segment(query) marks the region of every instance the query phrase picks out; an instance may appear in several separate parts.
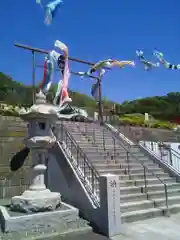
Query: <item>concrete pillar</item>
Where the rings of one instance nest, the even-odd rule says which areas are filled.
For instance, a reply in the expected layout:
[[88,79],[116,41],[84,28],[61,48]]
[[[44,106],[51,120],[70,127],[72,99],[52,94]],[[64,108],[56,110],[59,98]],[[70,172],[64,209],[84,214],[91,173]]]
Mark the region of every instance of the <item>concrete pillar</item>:
[[100,215],[101,225],[101,230],[106,236],[111,237],[118,235],[121,233],[121,222],[120,201],[120,186],[119,179],[118,175],[108,174],[100,177],[100,211],[101,217]]

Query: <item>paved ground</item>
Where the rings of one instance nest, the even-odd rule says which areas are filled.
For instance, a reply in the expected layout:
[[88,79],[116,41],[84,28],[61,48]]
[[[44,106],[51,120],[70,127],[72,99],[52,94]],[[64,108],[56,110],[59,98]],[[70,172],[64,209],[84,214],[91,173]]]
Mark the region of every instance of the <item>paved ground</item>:
[[98,234],[92,233],[88,233],[86,234],[82,234],[78,235],[80,234],[74,236],[70,236],[66,237],[68,236],[60,237],[48,238],[42,239],[45,240],[108,240],[109,238],[102,236]]
[[[162,217],[150,219],[133,223],[127,224],[123,224],[122,227],[122,234],[113,238],[113,240],[161,240],[159,239],[168,240],[180,240],[180,213],[176,214],[170,216],[172,217]],[[90,232],[85,234],[76,234],[72,236],[57,236],[51,237],[41,236],[41,240],[108,240],[109,238]],[[30,237],[32,236],[26,237],[26,233],[18,234],[17,232],[16,234],[12,236],[11,234],[4,235],[0,232],[0,240],[18,240],[23,239],[23,240],[27,239],[29,240],[34,238]],[[37,234],[33,233],[33,237],[34,237],[40,234]],[[6,202],[4,199],[3,203]],[[0,201],[1,204],[3,202],[1,201]]]
[[[168,240],[180,240],[180,214],[175,214],[177,215],[173,215],[170,217],[161,217],[137,222],[129,224],[124,224],[122,229],[123,233],[123,234],[120,235],[111,239],[116,240],[161,240],[159,239]],[[46,240],[93,240],[107,240],[108,238],[98,235],[94,233],[89,233],[85,234],[68,237],[58,237],[50,239],[43,239]]]
[[124,224],[123,230],[123,234],[119,236],[113,238],[113,240],[161,240],[159,239],[168,240],[180,240],[180,214],[175,214],[168,218],[169,217],[163,217],[145,220],[129,224]]
[[[129,224],[123,224],[122,227],[122,234],[118,236],[112,238],[112,240],[161,240],[159,239],[168,240],[180,240],[180,214],[175,214],[177,215],[173,215],[169,218],[165,217],[161,217],[142,221],[137,222]],[[77,233],[70,236],[64,235],[66,236],[61,236],[47,237],[44,235],[38,236],[37,239],[46,240],[108,240],[109,238],[90,232],[86,233],[78,234]],[[16,236],[12,236],[10,235],[12,234],[4,236],[0,235],[0,239],[5,240],[25,240],[25,239],[29,240],[36,239],[36,237],[32,238],[31,236],[27,237],[24,235],[20,237],[20,235]]]

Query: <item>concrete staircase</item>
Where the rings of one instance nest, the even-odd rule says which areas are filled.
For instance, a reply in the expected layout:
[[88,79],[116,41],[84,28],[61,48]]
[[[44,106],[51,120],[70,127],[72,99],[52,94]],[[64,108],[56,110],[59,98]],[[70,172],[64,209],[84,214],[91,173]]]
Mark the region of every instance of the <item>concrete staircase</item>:
[[[94,123],[82,123],[64,122],[65,126],[96,168],[100,175],[110,173],[119,175],[120,187],[121,185],[120,191],[121,195],[120,202],[123,222],[131,222],[164,215],[166,212],[177,213],[180,209],[180,183],[176,182],[176,178],[171,177],[160,168],[149,156],[145,156],[138,148],[134,147],[128,148],[128,146],[123,146],[118,140],[113,137],[112,133],[102,126]],[[165,192],[165,184],[167,188],[168,204],[169,211],[167,211]]]

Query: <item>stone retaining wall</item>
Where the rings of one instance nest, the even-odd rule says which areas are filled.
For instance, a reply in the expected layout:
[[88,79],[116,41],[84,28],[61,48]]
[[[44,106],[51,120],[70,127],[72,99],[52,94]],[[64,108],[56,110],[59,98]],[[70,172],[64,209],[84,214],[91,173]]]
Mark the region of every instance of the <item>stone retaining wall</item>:
[[0,116],[0,180],[0,198],[10,198],[13,196],[21,194],[29,185],[30,183],[29,177],[31,173],[31,166],[32,164],[30,155],[28,156],[22,169],[12,173],[9,166],[11,160],[14,155],[24,147],[23,140],[27,134],[27,130],[26,125],[19,117]]

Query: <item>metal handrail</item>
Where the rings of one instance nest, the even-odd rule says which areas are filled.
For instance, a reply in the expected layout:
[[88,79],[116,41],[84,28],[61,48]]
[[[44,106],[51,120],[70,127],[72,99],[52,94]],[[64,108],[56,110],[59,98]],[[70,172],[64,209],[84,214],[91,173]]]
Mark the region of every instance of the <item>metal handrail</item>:
[[[97,146],[95,136],[95,132],[93,128],[92,142],[93,141],[94,146],[98,147]],[[85,124],[85,132],[81,131],[80,127],[78,124],[77,127],[78,128],[80,133],[83,134],[86,132],[87,132],[87,127]],[[87,135],[86,136],[87,138]]]
[[170,149],[173,153],[175,155],[180,158],[180,153],[179,153],[175,150],[171,148]]
[[[151,148],[146,145],[146,141],[141,141],[144,148],[148,151],[148,150],[152,152],[156,157],[160,158],[161,161],[173,168],[176,172],[180,173],[180,154],[175,150],[168,146],[162,142],[157,142],[155,143],[159,143],[163,146],[159,148],[159,152],[154,150],[153,143]],[[166,155],[163,154],[163,149],[168,151],[168,154]],[[164,149],[163,147],[164,145]],[[161,154],[158,154],[159,153]]]
[[110,132],[111,132],[113,138],[117,139],[118,141],[119,145],[125,150],[127,154],[128,170],[128,175],[130,175],[130,172],[128,158],[128,154],[130,154],[144,169],[144,179],[145,187],[145,191],[147,195],[147,199],[148,198],[147,181],[146,171],[150,173],[155,177],[164,185],[165,194],[166,208],[168,212],[168,199],[167,184],[159,177],[155,173],[148,169],[148,167],[139,161],[139,159],[130,152],[121,142],[119,138],[119,137],[117,138],[116,135],[118,136],[118,135],[111,130],[107,125],[104,125],[106,129]]
[[[90,194],[94,203],[99,207],[100,203],[100,202],[96,197],[92,196],[92,194],[98,196],[99,192],[97,186],[98,184],[99,186],[99,179],[100,175],[99,174],[90,161],[87,156],[80,147],[74,138],[69,132],[66,127],[62,124],[61,125],[61,140],[65,142],[67,147],[68,145],[67,141],[70,140],[70,145],[71,157],[73,157],[72,150],[73,152],[73,145],[76,149],[77,157],[76,161],[77,167],[79,167],[82,171],[83,169],[83,175],[84,187],[85,187],[87,191],[91,190],[91,194]],[[87,183],[87,179],[90,181],[91,185],[91,189],[89,189],[89,188],[86,183]],[[82,165],[80,164],[78,156],[82,157],[83,160]],[[90,178],[89,180],[87,175],[89,172],[91,175],[91,180]],[[65,133],[65,138],[64,140],[63,133]],[[68,140],[66,139],[68,138]],[[77,173],[78,175],[78,172]]]
[[62,124],[63,127],[66,131],[68,135],[76,146],[80,151],[82,155],[84,155],[87,160],[88,161],[85,160],[89,166],[90,167],[95,171],[98,177],[101,176],[99,174],[93,165],[90,161],[87,156],[82,149],[77,143],[73,136],[69,133],[68,129]]
[[[174,155],[177,155],[175,156],[180,158],[180,153],[175,150],[169,146],[167,146],[168,149],[173,152]],[[165,143],[160,141],[161,142],[157,142],[165,146],[167,145]]]

